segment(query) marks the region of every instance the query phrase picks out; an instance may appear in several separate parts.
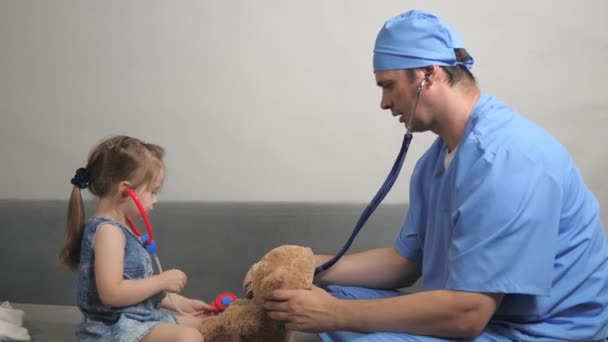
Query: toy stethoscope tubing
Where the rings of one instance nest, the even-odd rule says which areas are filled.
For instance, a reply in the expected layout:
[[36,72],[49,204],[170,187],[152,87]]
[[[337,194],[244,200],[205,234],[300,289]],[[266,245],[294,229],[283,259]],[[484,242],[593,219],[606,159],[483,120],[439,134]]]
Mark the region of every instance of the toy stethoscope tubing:
[[[132,189],[127,189],[123,192],[130,197],[137,207],[146,227],[147,234],[142,234],[137,228],[131,219],[127,218],[126,219],[130,227],[141,242],[150,255],[154,257],[159,273],[163,273],[162,267],[157,255],[157,247],[155,241],[153,240],[154,232],[146,211],[140,201],[138,197]],[[182,311],[174,301],[172,296],[168,293],[167,295],[174,306],[177,312],[183,315],[192,316],[196,315],[198,312],[190,313]]]
[[142,234],[130,218],[126,218],[127,222],[137,237],[138,237],[145,248],[150,254],[156,257],[157,247],[156,249],[156,244],[153,239],[154,237],[154,232],[147,213],[135,192],[131,189],[127,189],[123,192],[127,195],[132,199],[138,209],[140,215],[143,220],[147,230],[147,234]]
[[403,140],[402,146],[394,163],[385,181],[370,203],[366,207],[362,213],[358,221],[349,238],[338,254],[315,269],[315,275],[324,272],[335,264],[348,250],[352,244],[355,238],[369,218],[388,193],[394,184],[398,176],[408,151],[413,136],[410,131],[412,126],[413,120],[422,90],[429,76],[428,73],[421,82],[417,90],[416,97],[411,116],[408,121],[406,133]]

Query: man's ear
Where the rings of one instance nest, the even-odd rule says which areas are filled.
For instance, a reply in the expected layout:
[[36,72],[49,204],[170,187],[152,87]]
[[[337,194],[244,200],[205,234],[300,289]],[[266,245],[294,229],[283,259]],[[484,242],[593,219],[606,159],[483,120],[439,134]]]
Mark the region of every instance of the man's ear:
[[426,84],[431,85],[434,81],[437,76],[440,69],[441,68],[437,65],[431,65],[423,68],[424,76],[426,80]]

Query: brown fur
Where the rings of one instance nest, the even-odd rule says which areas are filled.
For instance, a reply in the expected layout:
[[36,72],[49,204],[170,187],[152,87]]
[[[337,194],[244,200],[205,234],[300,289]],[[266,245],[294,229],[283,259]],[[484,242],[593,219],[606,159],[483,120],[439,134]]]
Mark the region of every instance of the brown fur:
[[270,319],[266,314],[262,306],[264,297],[277,289],[311,289],[315,264],[312,249],[299,246],[285,245],[276,248],[271,251],[252,267],[251,271],[254,293],[254,297],[250,299],[239,299],[230,305],[222,315],[209,318],[204,321],[200,328],[206,342],[283,342],[291,340],[291,334],[286,329],[283,323]]

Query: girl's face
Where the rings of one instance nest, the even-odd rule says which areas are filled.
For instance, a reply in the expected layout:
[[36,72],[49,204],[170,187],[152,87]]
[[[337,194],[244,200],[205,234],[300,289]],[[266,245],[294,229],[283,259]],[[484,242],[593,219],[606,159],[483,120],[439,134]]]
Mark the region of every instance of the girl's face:
[[[161,171],[159,175],[152,183],[145,185],[141,186],[134,190],[145,211],[148,212],[152,210],[154,206],[158,201],[158,193],[163,183],[164,177],[164,172]],[[125,212],[126,216],[132,220],[137,219],[142,217],[135,203],[130,199]]]

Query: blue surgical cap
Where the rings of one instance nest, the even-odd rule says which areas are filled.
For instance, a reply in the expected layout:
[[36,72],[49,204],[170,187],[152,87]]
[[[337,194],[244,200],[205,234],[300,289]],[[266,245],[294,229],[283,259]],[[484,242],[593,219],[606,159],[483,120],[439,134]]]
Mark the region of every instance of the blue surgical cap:
[[455,54],[454,48],[464,48],[464,40],[446,22],[430,13],[416,10],[411,10],[388,20],[379,32],[375,43],[373,63],[374,72],[379,71],[417,68],[432,65],[450,66],[463,65],[470,69],[474,62],[472,57],[465,61],[458,61]]

